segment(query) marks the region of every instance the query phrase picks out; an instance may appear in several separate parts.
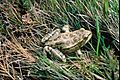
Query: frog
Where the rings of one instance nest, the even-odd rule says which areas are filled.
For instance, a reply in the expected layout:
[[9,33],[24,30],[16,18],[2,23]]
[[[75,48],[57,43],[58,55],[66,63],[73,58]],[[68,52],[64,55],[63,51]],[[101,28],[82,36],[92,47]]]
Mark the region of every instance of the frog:
[[72,26],[69,25],[64,25],[62,29],[62,31],[63,31],[65,32],[61,32],[61,29],[57,29],[48,34],[45,35],[41,40],[42,43],[44,43],[44,47],[45,46],[43,50],[43,53],[46,54],[48,53],[46,52],[50,52],[54,54],[55,55],[64,62],[66,62],[66,58],[64,54],[66,53],[70,53],[75,52],[79,55],[83,54],[82,53],[80,49],[82,47],[90,40],[92,36],[92,32],[89,30],[87,30],[83,28],[77,29],[79,30],[70,31],[70,27]]

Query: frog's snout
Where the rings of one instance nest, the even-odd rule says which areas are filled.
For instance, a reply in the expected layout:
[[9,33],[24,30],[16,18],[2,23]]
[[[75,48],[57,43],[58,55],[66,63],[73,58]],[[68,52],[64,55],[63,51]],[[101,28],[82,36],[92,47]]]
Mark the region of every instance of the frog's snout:
[[90,37],[91,39],[92,35],[92,32],[87,30],[86,31],[84,35],[85,39],[86,38]]
[[86,40],[85,44],[86,43],[90,40],[92,36],[92,32],[87,30],[86,29],[86,34],[84,35],[84,39]]

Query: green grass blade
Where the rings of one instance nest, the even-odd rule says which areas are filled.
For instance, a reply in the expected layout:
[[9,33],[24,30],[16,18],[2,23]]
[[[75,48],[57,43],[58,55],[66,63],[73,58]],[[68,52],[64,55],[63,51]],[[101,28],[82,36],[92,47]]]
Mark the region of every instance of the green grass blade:
[[96,16],[96,27],[97,31],[96,29],[97,33],[97,44],[96,53],[97,57],[99,55],[99,51],[100,39],[101,35],[100,34],[100,30],[99,25],[98,16]]

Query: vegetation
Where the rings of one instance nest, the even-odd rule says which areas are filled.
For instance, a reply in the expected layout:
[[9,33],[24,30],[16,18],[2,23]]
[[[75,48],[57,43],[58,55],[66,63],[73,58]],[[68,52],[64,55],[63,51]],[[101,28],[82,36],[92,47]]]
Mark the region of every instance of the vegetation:
[[[1,0],[0,3],[0,79],[7,80],[25,80],[29,79],[34,80],[46,79],[54,80],[58,79],[63,80],[67,80],[71,79],[75,80],[79,79],[92,80],[100,79],[101,80],[118,80],[119,78],[119,66],[118,62],[119,42],[119,25],[118,8],[119,4],[118,0]],[[74,53],[73,53],[66,55],[67,59],[67,62],[62,62],[56,58],[53,57],[51,58],[48,56],[43,55],[43,49],[44,45],[41,42],[41,38],[46,34],[52,31],[57,28],[61,29],[65,24],[69,24],[71,27],[72,25],[71,30],[73,31],[82,28],[84,28],[92,31],[93,35],[91,40],[83,47],[82,48],[83,55],[79,57]]]

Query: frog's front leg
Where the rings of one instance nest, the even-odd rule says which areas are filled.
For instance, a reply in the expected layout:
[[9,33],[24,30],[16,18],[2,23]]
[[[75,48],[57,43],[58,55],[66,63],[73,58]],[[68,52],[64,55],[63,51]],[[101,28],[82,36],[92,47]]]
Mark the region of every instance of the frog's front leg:
[[66,62],[66,59],[64,54],[57,49],[53,49],[52,47],[46,46],[44,48],[44,53],[47,55],[46,51],[47,52],[51,52],[52,53],[59,58],[64,62]]
[[46,35],[42,38],[41,42],[44,43],[48,40],[50,40],[48,39],[52,40],[58,37],[60,33],[60,29],[57,29],[52,32]]

